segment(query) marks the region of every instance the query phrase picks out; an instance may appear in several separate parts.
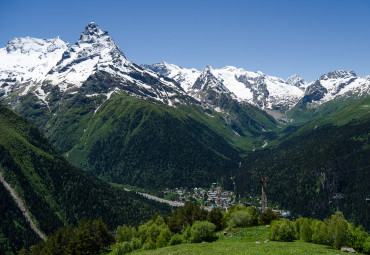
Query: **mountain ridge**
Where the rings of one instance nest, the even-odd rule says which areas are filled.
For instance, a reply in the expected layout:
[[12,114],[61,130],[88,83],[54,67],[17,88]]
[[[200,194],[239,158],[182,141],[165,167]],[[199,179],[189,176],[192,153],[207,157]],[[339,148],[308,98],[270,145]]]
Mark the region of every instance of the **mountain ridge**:
[[[74,45],[64,42],[58,37],[53,39],[17,38],[10,40],[5,48],[0,49],[0,98],[11,103],[13,110],[16,103],[12,98],[32,93],[47,106],[52,96],[51,91],[59,88],[59,93],[70,96],[76,93],[83,93],[89,96],[96,94],[104,94],[108,100],[113,91],[120,90],[140,98],[150,97],[169,105],[206,103],[209,90],[202,92],[193,88],[196,81],[201,76],[202,72],[195,69],[188,69],[164,62],[151,65],[138,65],[128,60],[122,51],[107,32],[102,30],[96,23],[90,22],[81,34],[79,39]],[[335,71],[324,74],[319,78],[309,83],[297,75],[293,75],[286,80],[259,72],[253,72],[231,66],[227,66],[220,69],[208,68],[219,84],[216,88],[222,88],[223,92],[240,102],[251,104],[261,109],[277,111],[284,114],[294,108],[305,107],[313,108],[341,96],[370,95],[370,82],[368,77],[357,77],[353,71]],[[109,81],[110,86],[95,84],[103,81]],[[215,110],[220,106],[211,103]],[[96,86],[91,86],[92,81]]]
[[[156,74],[126,59],[124,54],[107,32],[100,29],[96,23],[89,23],[81,34],[80,38],[72,47],[58,38],[54,39],[61,45],[60,49],[53,56],[49,52],[43,54],[27,54],[31,52],[39,52],[39,43],[50,44],[45,48],[51,48],[51,40],[30,38],[26,40],[21,38],[10,41],[32,41],[29,46],[29,51],[23,51],[24,45],[20,42],[13,47],[11,43],[6,48],[0,49],[0,58],[8,61],[0,62],[0,94],[2,98],[10,98],[18,95],[23,96],[30,92],[37,96],[47,106],[51,96],[51,91],[57,89],[61,94],[70,95],[79,92],[91,95],[98,93],[105,94],[108,98],[113,91],[118,89],[139,97],[150,97],[171,105],[180,102],[194,101],[183,90],[177,83],[169,79],[161,78]],[[102,80],[107,79],[111,80],[110,87],[95,87],[95,91],[88,90],[90,77],[98,77]],[[46,62],[38,65],[30,60],[39,59],[42,55]],[[28,65],[22,66],[23,60],[29,58]]]
[[[325,90],[321,91],[322,97],[313,97],[311,108],[315,107],[341,96],[345,96],[351,93],[357,93],[361,96],[370,94],[368,79],[367,77],[357,77],[353,71],[333,71],[322,75],[317,79],[309,83],[307,82],[297,74],[293,75],[286,80],[280,78],[267,75],[260,72],[252,72],[231,66],[229,66],[219,69],[210,69],[214,72],[212,72],[227,89],[233,93],[238,101],[245,101],[262,109],[279,110],[277,111],[287,112],[303,101],[313,93],[320,90],[317,86],[318,82]],[[195,69],[190,69],[182,68],[173,64],[169,64],[165,62],[148,65],[143,66],[170,78],[174,79],[182,85],[185,91],[191,92],[193,87],[188,84],[193,84],[202,72]]]

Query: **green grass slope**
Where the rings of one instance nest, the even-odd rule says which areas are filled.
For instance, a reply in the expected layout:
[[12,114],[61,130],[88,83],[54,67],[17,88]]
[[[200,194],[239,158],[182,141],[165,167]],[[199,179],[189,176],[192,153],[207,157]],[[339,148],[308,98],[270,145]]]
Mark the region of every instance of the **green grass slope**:
[[305,106],[299,104],[291,109],[286,113],[287,117],[294,120],[293,124],[302,124],[317,118],[325,117],[333,113],[337,112],[346,107],[358,101],[360,101],[364,98],[358,98],[358,95],[348,95],[340,97],[333,100],[329,101],[314,108],[308,108]]
[[[111,229],[122,223],[137,224],[142,220],[148,219],[156,212],[167,213],[171,211],[169,207],[144,198],[133,193],[123,191],[99,180],[88,176],[68,163],[53,147],[36,127],[28,121],[1,105],[0,106],[0,168],[6,181],[14,188],[23,201],[37,225],[44,233],[49,234],[58,228],[70,224],[74,224],[83,219],[93,219],[101,217]],[[1,183],[0,193],[5,195],[1,197],[1,211],[0,243],[14,250],[30,243],[25,238],[22,242],[21,236],[30,233],[29,227],[25,223],[20,211],[6,194],[6,191]],[[34,235],[30,234],[30,240],[34,241]],[[6,253],[3,249],[0,253]]]
[[[369,166],[370,152],[370,98],[367,98],[346,107],[324,118],[317,119],[305,125],[293,133],[282,139],[281,144],[274,148],[262,150],[251,153],[245,158],[243,170],[239,172],[237,180],[237,188],[238,192],[247,196],[252,195],[259,195],[260,189],[260,179],[262,175],[267,175],[270,180],[268,187],[268,199],[279,204],[285,208],[304,216],[321,218],[328,217],[338,207],[350,221],[364,225],[369,230],[370,224],[368,216],[369,205],[365,202],[370,193],[370,170]],[[333,198],[336,193],[341,193],[343,197],[339,202]]]
[[330,254],[334,255],[339,254],[347,254],[340,251],[332,249],[329,247],[301,241],[289,242],[277,242],[269,241],[265,243],[267,239],[268,228],[264,226],[242,229],[232,236],[221,237],[220,239],[212,243],[184,244],[153,250],[143,251],[136,251],[128,254],[138,255],[145,254],[161,255],[159,254],[174,254],[172,255],[181,254],[207,254],[211,255],[218,254],[269,254],[273,255],[302,254],[312,255],[321,254]]

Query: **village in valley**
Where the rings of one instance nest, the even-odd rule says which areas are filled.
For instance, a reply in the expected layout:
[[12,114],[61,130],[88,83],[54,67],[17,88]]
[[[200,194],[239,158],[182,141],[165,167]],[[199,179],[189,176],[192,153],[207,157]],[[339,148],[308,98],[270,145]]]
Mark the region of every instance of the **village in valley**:
[[209,210],[216,207],[218,208],[222,208],[226,211],[229,206],[236,204],[236,197],[234,192],[230,191],[223,190],[217,183],[213,183],[209,189],[203,188],[185,188],[183,187],[171,189],[167,188],[161,192],[163,194],[163,198],[167,200],[174,201],[182,203],[189,202],[196,202],[205,208]]
[[[167,188],[159,193],[163,203],[163,199],[166,200],[171,201],[171,205],[176,206],[183,206],[187,202],[197,203],[203,207],[208,211],[210,211],[214,208],[219,208],[223,211],[227,211],[230,206],[239,205],[251,206],[255,206],[261,210],[265,206],[264,210],[268,209],[267,208],[267,199],[266,194],[263,195],[265,199],[261,199],[261,195],[254,198],[249,197],[249,202],[245,201],[239,197],[232,191],[223,190],[221,186],[216,183],[212,183],[212,186],[209,188],[189,188],[183,187],[171,189]],[[280,217],[290,217],[291,213],[288,211],[282,210],[275,206],[271,209],[275,212],[278,213]]]

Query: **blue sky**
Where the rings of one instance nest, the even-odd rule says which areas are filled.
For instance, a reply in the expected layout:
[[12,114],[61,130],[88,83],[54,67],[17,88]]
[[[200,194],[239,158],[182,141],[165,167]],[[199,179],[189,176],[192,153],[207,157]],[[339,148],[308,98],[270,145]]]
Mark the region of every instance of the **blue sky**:
[[1,0],[0,5],[0,47],[5,47],[8,40],[17,37],[53,38],[58,36],[72,44],[76,42],[84,28],[89,22],[93,21],[110,34],[123,51],[129,60],[141,64],[165,61],[189,68],[202,69],[208,64],[216,68],[231,65],[253,71],[261,71],[267,74],[285,78],[295,73],[299,74],[308,81],[318,78],[322,74],[335,70],[353,70],[360,76],[370,75],[370,1],[366,0],[285,0],[225,1],[191,0],[179,1],[175,0],[101,1],[89,0],[37,1]]

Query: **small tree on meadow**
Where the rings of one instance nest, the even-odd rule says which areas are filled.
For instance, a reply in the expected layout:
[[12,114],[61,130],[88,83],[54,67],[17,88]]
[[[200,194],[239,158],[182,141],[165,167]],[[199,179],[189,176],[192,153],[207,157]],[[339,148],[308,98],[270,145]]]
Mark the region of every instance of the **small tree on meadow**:
[[190,230],[191,235],[190,240],[193,243],[199,243],[204,241],[207,242],[212,242],[216,240],[217,238],[215,232],[216,227],[214,224],[207,221],[196,221],[192,226]]
[[168,243],[170,240],[172,236],[172,234],[168,227],[166,226],[164,229],[163,227],[156,241],[156,244],[158,248],[164,247],[168,245]]
[[275,241],[279,241],[290,242],[294,240],[296,236],[294,224],[288,220],[284,219],[281,220],[276,220],[271,222],[271,226],[269,231],[268,238]]
[[306,218],[303,221],[303,223],[300,228],[300,238],[306,242],[311,242],[312,238],[311,220]]
[[279,218],[277,213],[275,212],[270,208],[269,208],[264,212],[262,212],[260,217],[261,221],[261,222],[263,225],[267,225],[271,223],[271,221],[276,220]]
[[347,246],[351,234],[349,231],[349,225],[347,221],[346,221],[342,212],[336,212],[335,214],[331,216],[328,226],[329,240],[331,246],[337,249],[339,249],[344,246]]
[[221,210],[222,209],[217,208],[213,208],[211,212],[207,215],[207,221],[211,222],[212,223],[216,226],[216,231],[218,231],[223,229],[223,216]]

